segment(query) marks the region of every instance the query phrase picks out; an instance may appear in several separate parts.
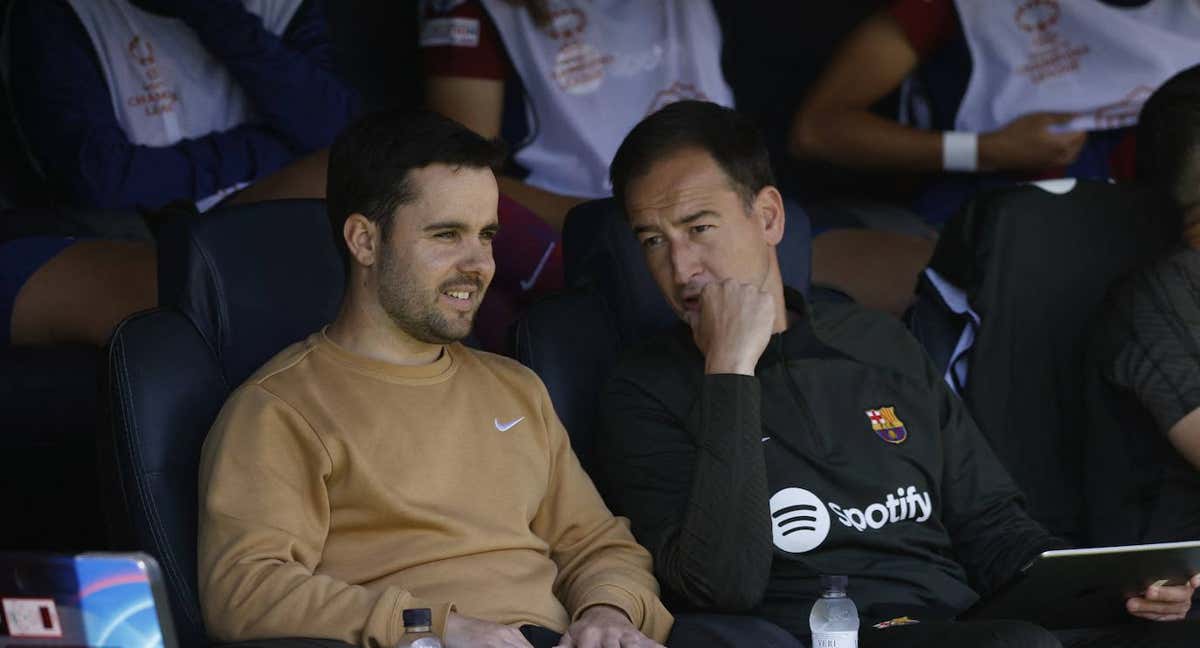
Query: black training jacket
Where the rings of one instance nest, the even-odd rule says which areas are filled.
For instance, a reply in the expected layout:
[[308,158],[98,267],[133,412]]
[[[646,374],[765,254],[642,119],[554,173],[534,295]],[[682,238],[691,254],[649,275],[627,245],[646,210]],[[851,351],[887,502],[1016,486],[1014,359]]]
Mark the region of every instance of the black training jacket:
[[896,319],[848,304],[809,306],[798,292],[787,290],[788,308],[799,316],[787,331],[773,336],[753,376],[704,374],[704,360],[685,325],[626,356],[605,389],[602,402],[604,427],[598,444],[601,486],[615,513],[630,517],[636,538],[651,551],[666,600],[678,608],[749,613],[767,618],[797,634],[806,634],[811,603],[818,595],[819,574],[848,574],[849,594],[868,623],[901,615],[950,617],[1008,579],[1040,551],[1065,546],[1026,514],[1019,492],[956,397],[948,390],[920,347]]

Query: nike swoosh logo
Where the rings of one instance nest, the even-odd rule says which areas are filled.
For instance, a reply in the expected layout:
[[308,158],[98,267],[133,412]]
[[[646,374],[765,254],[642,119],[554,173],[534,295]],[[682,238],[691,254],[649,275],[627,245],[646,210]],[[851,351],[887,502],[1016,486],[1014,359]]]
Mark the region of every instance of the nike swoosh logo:
[[557,242],[552,241],[546,249],[543,255],[528,280],[522,279],[519,283],[522,290],[527,291],[533,287],[544,268]]
[[525,417],[520,417],[510,422],[502,424],[496,417],[494,420],[494,425],[497,430],[501,432],[505,432],[524,420]]
[[767,436],[761,438],[761,442],[765,442],[769,440],[770,440],[771,437]]

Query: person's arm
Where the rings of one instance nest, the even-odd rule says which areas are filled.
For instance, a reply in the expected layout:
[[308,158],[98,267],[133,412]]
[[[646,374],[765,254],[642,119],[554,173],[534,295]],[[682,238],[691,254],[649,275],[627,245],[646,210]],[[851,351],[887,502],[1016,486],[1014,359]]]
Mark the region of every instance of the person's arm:
[[602,397],[604,422],[603,474],[606,491],[616,511],[631,518],[634,535],[653,553],[655,573],[665,590],[699,608],[730,612],[746,611],[758,605],[766,589],[773,555],[764,457],[761,440],[760,389],[757,377],[725,374],[704,376],[694,407],[681,420],[670,412],[639,384],[616,376],[606,387]]
[[[871,106],[898,88],[919,65],[919,53],[891,12],[883,10],[864,20],[842,43],[804,100],[793,120],[789,138],[789,151],[797,157],[822,159],[849,167],[925,171],[943,170],[943,133],[910,127],[871,112]],[[1042,169],[1069,164],[1078,154],[1087,136],[1083,133],[1051,133],[1049,127],[1068,122],[1073,116],[1040,113],[1027,115],[992,133],[978,134],[978,170]],[[942,9],[935,19],[945,21],[947,13]]]
[[[428,108],[461,123],[485,138],[498,140],[501,134],[506,77],[512,72],[507,56],[494,25],[479,2],[470,0],[446,11],[422,16],[422,36],[421,43],[425,73],[425,103]],[[497,175],[500,192],[523,205],[556,230],[561,231],[567,212],[584,199],[547,191],[510,176]],[[474,27],[475,39],[442,37],[447,20]]]
[[23,131],[33,151],[51,178],[65,189],[71,201],[82,207],[113,209],[143,206],[156,207],[176,199],[198,200],[230,186],[276,170],[294,157],[287,144],[273,130],[248,125],[163,147],[135,146],[122,130],[113,111],[111,96],[86,31],[68,5],[61,0],[44,1],[26,0],[14,5],[11,25],[13,56],[23,64],[13,67],[13,99]]
[[928,373],[930,388],[938,393],[941,403],[940,413],[945,464],[941,487],[941,497],[944,504],[943,520],[954,544],[955,555],[963,566],[973,587],[982,593],[992,592],[1016,575],[1022,566],[1044,550],[1067,548],[1066,543],[1055,537],[1026,513],[1022,495],[967,412],[966,408],[929,366]]
[[634,539],[625,520],[612,516],[571,448],[569,438],[554,410],[545,387],[538,384],[541,395],[541,415],[547,430],[550,466],[547,492],[531,524],[533,532],[548,543],[551,558],[558,566],[559,572],[554,585],[554,593],[563,603],[575,624],[579,624],[592,608],[607,606],[621,611],[632,625],[645,635],[661,642],[669,633],[673,619],[659,599],[658,585],[652,573],[651,556]]
[[[427,78],[425,88],[426,105],[432,110],[457,121],[489,140],[500,137],[504,85],[502,80],[461,77],[442,77],[434,76]],[[546,223],[557,230],[561,230],[567,213],[584,199],[554,193],[533,186],[511,176],[498,175],[497,180],[501,192],[529,209]]]
[[223,64],[250,98],[261,121],[283,136],[297,154],[307,153],[329,145],[357,111],[357,95],[334,73],[332,55],[321,0],[305,0],[290,22],[282,38],[267,30],[258,16],[246,10],[240,0],[174,0],[180,16],[196,33],[207,50]]
[[1200,408],[1196,408],[1168,429],[1168,438],[1176,449],[1196,470],[1200,470]]
[[669,411],[637,382],[616,377],[606,388],[603,399],[605,437],[605,483],[617,509],[631,518],[635,534],[654,554],[656,573],[664,586],[697,607],[725,611],[744,611],[759,604],[768,583],[774,550],[770,522],[765,460],[761,440],[761,391],[754,369],[771,336],[776,314],[773,297],[755,287],[727,280],[707,285],[701,292],[699,312],[687,314],[693,337],[706,362],[698,398],[683,419]]
[[199,591],[205,626],[213,639],[221,642],[294,636],[337,639],[369,648],[395,645],[403,633],[402,610],[427,606],[433,611],[435,629],[440,635],[453,608],[452,602],[422,600],[396,587],[371,590],[316,573],[330,525],[330,503],[325,485],[334,463],[322,441],[300,414],[260,385],[247,385],[237,390],[223,408],[205,442],[201,460],[199,488],[200,501],[198,556]]

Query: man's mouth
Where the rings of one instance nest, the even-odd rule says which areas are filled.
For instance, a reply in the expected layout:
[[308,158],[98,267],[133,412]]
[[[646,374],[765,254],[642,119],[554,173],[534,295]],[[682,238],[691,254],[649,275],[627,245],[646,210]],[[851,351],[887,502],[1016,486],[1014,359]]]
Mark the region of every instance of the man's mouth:
[[440,293],[446,302],[452,307],[461,311],[470,311],[474,306],[478,296],[482,292],[477,286],[454,286],[442,289]]
[[699,311],[700,307],[700,296],[699,294],[691,296],[683,296],[681,299],[683,309],[689,311]]

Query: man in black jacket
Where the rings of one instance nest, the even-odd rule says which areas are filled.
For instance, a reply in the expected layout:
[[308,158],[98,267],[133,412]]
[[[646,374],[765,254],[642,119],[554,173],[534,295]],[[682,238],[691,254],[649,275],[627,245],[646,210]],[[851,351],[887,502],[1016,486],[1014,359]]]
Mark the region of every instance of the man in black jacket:
[[[610,167],[614,193],[625,208],[657,284],[686,325],[628,356],[604,392],[603,485],[616,512],[631,517],[636,538],[651,551],[666,599],[678,607],[758,615],[804,637],[820,574],[846,574],[864,623],[862,646],[1152,646],[1195,645],[1198,627],[1182,623],[1053,634],[1035,625],[1013,621],[954,622],[953,617],[1010,578],[1037,553],[1064,545],[1026,514],[1020,494],[965,411],[897,320],[850,305],[813,305],[782,283],[775,251],[786,220],[760,135],[745,118],[712,104],[680,101],[647,118],[628,135]],[[1184,585],[1155,587],[1126,603],[1132,615],[1159,621],[1183,619],[1199,576]],[[868,625],[900,619],[881,629]]]

